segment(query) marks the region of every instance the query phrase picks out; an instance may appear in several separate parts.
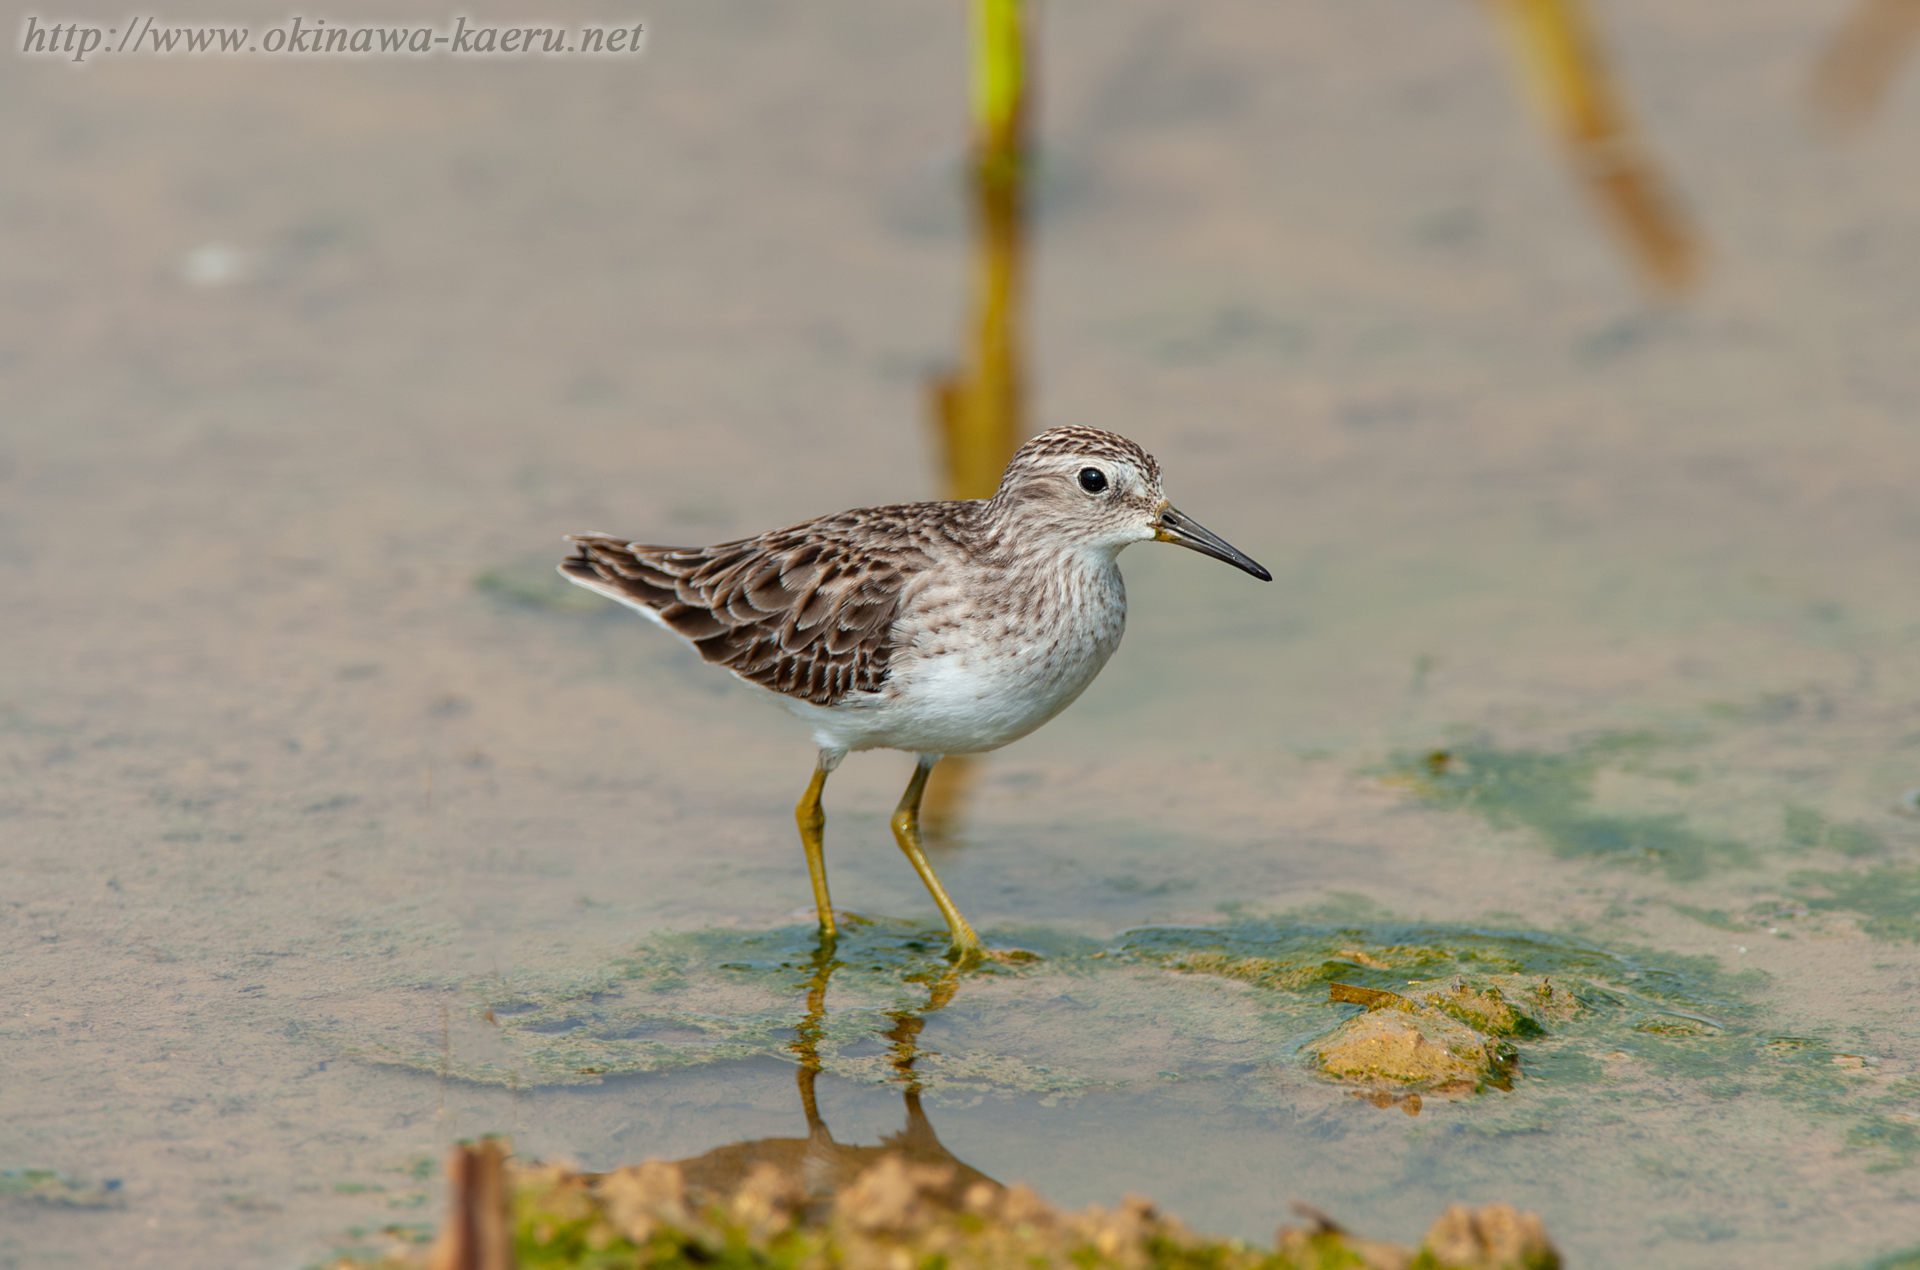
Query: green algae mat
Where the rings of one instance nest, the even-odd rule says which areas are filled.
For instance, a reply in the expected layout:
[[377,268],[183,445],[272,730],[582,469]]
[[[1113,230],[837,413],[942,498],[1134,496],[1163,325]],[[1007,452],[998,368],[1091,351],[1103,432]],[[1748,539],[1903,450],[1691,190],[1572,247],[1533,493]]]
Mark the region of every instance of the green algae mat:
[[[494,1023],[510,1057],[477,1063],[431,1050],[368,1049],[364,1056],[474,1081],[523,1086],[593,1083],[611,1075],[659,1071],[764,1055],[814,1063],[834,1077],[884,1083],[904,1080],[900,1053],[871,1044],[911,1016],[939,1022],[942,1043],[914,1057],[911,1079],[928,1091],[986,1087],[1064,1095],[1143,1079],[1315,1071],[1305,1055],[1311,1043],[1367,1007],[1334,999],[1338,985],[1382,992],[1444,981],[1511,999],[1506,1020],[1490,1021],[1445,1004],[1469,1028],[1527,1049],[1526,1072],[1566,1074],[1637,1037],[1748,1037],[1743,982],[1703,961],[1604,948],[1548,933],[1406,923],[1254,922],[1220,927],[1145,927],[1104,943],[1030,931],[1010,940],[1020,956],[961,972],[944,960],[945,939],[935,929],[857,920],[828,952],[810,926],[755,932],[714,930],[659,936],[619,961],[572,982],[516,980],[511,991],[479,990],[469,1007]],[[1544,1009],[1521,998],[1544,987],[1564,1002]]]
[[360,1057],[472,1082],[526,1088],[600,1083],[610,1078],[771,1056],[858,1084],[904,1085],[938,1099],[1017,1094],[1055,1100],[1195,1081],[1225,1104],[1275,1107],[1355,1094],[1417,1112],[1421,1094],[1472,1103],[1472,1125],[1489,1134],[1591,1129],[1646,1107],[1702,1100],[1738,1116],[1781,1115],[1824,1124],[1836,1147],[1859,1153],[1869,1169],[1901,1168],[1920,1157],[1920,1134],[1898,1115],[1917,1091],[1874,1080],[1869,1060],[1818,1038],[1773,1032],[1752,999],[1765,975],[1726,972],[1712,960],[1600,944],[1549,932],[1424,923],[1299,919],[1197,927],[1148,927],[1102,942],[1032,931],[994,941],[1021,950],[1008,960],[962,972],[947,964],[940,932],[897,923],[856,920],[828,952],[810,926],[761,931],[711,930],[659,936],[588,976],[480,987],[465,1007],[492,1024],[500,1042],[485,1062],[437,1049],[362,1048]]

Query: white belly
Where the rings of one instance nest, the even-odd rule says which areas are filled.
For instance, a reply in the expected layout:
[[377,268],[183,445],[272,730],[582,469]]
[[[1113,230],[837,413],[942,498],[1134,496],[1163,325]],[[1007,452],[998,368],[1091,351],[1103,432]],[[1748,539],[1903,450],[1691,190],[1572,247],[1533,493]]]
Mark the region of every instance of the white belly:
[[1117,647],[1124,629],[1125,599],[1117,568],[1110,567],[1094,578],[1083,577],[1025,623],[1012,627],[994,620],[967,622],[938,636],[924,635],[896,654],[885,691],[825,708],[787,699],[786,705],[813,726],[817,743],[826,748],[857,750],[893,748],[922,753],[966,754],[995,749],[1032,732],[1075,701],[1099,673]]

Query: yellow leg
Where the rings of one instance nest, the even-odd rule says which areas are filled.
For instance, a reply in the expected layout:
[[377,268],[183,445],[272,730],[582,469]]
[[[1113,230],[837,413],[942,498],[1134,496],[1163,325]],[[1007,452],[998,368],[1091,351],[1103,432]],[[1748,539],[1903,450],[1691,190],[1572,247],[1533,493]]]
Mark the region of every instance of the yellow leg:
[[796,807],[796,820],[805,850],[823,939],[830,941],[837,936],[837,928],[829,894],[824,857],[823,836],[825,816],[821,801],[826,778],[837,764],[837,757],[830,762],[828,752],[823,751],[808,790]]
[[930,772],[940,755],[922,755],[915,772],[891,820],[891,825],[898,844],[915,868],[949,925],[951,940],[950,958],[964,964],[981,960],[985,950],[978,937],[949,897],[922,849],[919,821],[920,806]]

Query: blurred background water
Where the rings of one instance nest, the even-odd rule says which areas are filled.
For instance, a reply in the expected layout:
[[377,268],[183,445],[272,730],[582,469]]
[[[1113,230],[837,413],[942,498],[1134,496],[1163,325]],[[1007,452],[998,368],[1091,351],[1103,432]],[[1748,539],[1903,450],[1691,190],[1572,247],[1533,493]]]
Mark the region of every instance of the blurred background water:
[[[1758,1079],[1720,1052],[1610,1051],[1603,1064],[1401,1114],[1312,1078],[1284,1045],[1231,1064],[1177,1037],[1090,1086],[929,1091],[924,1110],[955,1157],[1072,1205],[1144,1191],[1198,1227],[1264,1239],[1295,1197],[1379,1236],[1412,1239],[1452,1199],[1535,1207],[1579,1267],[1855,1264],[1920,1242],[1920,925],[1918,592],[1919,85],[1888,75],[1870,110],[1833,89],[1835,34],[1898,18],[1891,4],[1617,0],[1593,11],[1678,256],[1651,264],[1563,114],[1527,105],[1501,7],[1390,0],[1184,5],[1056,0],[1040,15],[1030,233],[1023,243],[1023,430],[1085,422],[1133,436],[1160,458],[1175,503],[1273,569],[1274,585],[1152,544],[1127,553],[1132,630],[1087,697],[1040,734],[978,762],[954,797],[941,875],[989,940],[1061,948],[1151,923],[1410,920],[1561,937],[1718,967],[1750,1032],[1815,1056],[1820,1076]],[[801,924],[808,885],[789,816],[811,758],[803,731],[631,615],[582,606],[550,578],[563,533],[604,528],[652,542],[711,542],[858,505],[943,495],[952,476],[928,389],[975,348],[965,10],[958,4],[661,3],[638,59],[19,58],[0,77],[0,824],[1,1010],[0,1167],[122,1182],[101,1208],[0,1200],[0,1257],[13,1264],[313,1263],[356,1231],[432,1220],[446,1142],[488,1131],[599,1167],[806,1130],[791,1065],[774,1056],[575,1084],[452,1076],[522,1062],[486,1002],[570,991],[663,933]],[[1087,1050],[1130,1008],[1192,1006],[1186,978],[1065,985],[1043,975],[929,1015],[919,1047]],[[875,917],[938,921],[884,827],[910,759],[854,757],[828,792],[835,898]],[[846,1143],[900,1129],[898,1089],[828,1073],[816,1109]],[[453,15],[410,3],[329,11],[329,21],[446,23]],[[637,15],[585,3],[542,10],[543,23],[614,23]],[[441,1054],[448,1075],[368,1059],[398,1051]],[[259,21],[219,5],[162,19]]]

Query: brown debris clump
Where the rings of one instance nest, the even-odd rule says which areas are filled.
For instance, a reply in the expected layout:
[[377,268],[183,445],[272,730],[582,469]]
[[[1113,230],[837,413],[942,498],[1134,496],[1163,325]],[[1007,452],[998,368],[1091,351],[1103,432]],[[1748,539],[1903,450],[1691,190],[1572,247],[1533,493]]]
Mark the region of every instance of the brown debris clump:
[[1542,1222],[1536,1214],[1520,1212],[1505,1204],[1493,1204],[1476,1211],[1459,1205],[1450,1205],[1428,1231],[1424,1244],[1440,1265],[1468,1270],[1504,1270],[1508,1267],[1519,1267],[1523,1270],[1553,1270],[1561,1264],[1557,1251],[1548,1239]]
[[1477,1210],[1451,1205],[1428,1231],[1420,1249],[1357,1239],[1319,1211],[1297,1203],[1294,1209],[1313,1224],[1306,1229],[1282,1227],[1278,1233],[1276,1253],[1289,1265],[1313,1270],[1352,1267],[1368,1270],[1559,1270],[1561,1260],[1536,1214],[1520,1212],[1505,1204],[1492,1204]]
[[1225,1270],[1557,1270],[1559,1259],[1536,1217],[1504,1206],[1447,1209],[1419,1249],[1359,1239],[1311,1209],[1307,1229],[1282,1227],[1272,1251],[1196,1234],[1143,1198],[1129,1196],[1117,1207],[1068,1212],[1051,1207],[1029,1188],[963,1178],[953,1165],[924,1163],[885,1154],[821,1206],[800,1177],[765,1162],[755,1164],[725,1193],[691,1189],[678,1164],[654,1161],[596,1176],[553,1165],[514,1167],[497,1141],[457,1147],[448,1173],[455,1186],[451,1211],[432,1249],[403,1249],[376,1263],[342,1258],[328,1270],[613,1270],[726,1265],[771,1270],[909,1270],[934,1265],[950,1270],[1152,1270],[1193,1267]]

